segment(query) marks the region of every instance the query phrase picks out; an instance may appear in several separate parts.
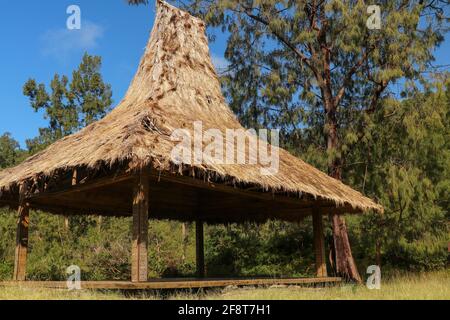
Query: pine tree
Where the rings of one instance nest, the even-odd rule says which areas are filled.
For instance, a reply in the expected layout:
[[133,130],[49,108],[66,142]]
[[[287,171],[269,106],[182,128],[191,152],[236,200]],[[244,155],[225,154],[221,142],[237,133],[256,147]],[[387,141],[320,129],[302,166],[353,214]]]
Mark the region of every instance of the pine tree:
[[364,250],[368,256],[375,256],[378,264],[383,261],[397,267],[420,270],[444,267],[447,261],[448,226],[450,171],[450,150],[448,142],[450,131],[448,120],[450,109],[450,101],[448,97],[449,85],[447,80],[447,89],[442,83],[426,84],[424,92],[414,91],[408,94],[403,101],[392,99],[376,112],[372,126],[366,136],[370,137],[353,150],[351,160],[355,165],[348,169],[350,175],[355,176],[354,184],[364,185],[366,192],[380,199],[385,208],[385,213],[381,215],[372,214],[364,216],[360,225],[361,233],[364,237]]
[[[223,82],[225,91],[232,107],[246,126],[275,126],[283,128],[283,136],[299,144],[308,140],[298,138],[304,133],[311,136],[317,134],[317,127],[321,125],[320,149],[326,149],[328,173],[334,178],[342,179],[346,156],[353,144],[364,138],[372,114],[389,94],[390,86],[401,79],[419,79],[431,60],[433,49],[443,40],[443,7],[446,3],[439,1],[384,1],[380,4],[381,14],[381,30],[370,30],[366,24],[370,16],[367,12],[367,5],[362,1],[333,1],[219,0],[193,0],[179,3],[195,14],[201,16],[213,27],[220,27],[229,34],[225,55],[230,64]],[[352,256],[345,220],[340,215],[330,212],[333,232],[336,270],[341,276],[361,281]],[[306,146],[294,145],[298,150]],[[314,127],[304,128],[312,123]]]
[[109,111],[112,103],[112,93],[110,85],[104,83],[100,70],[101,66],[101,57],[97,56],[91,56],[85,53],[77,70],[73,71],[70,83],[68,77],[55,74],[50,84],[51,93],[48,93],[45,84],[39,84],[33,79],[29,79],[25,84],[23,90],[24,95],[29,97],[32,108],[36,111],[42,110],[46,111],[44,116],[49,122],[48,127],[39,129],[39,136],[33,139],[27,141],[28,149],[33,153],[41,150],[53,142],[80,129],[101,118]]

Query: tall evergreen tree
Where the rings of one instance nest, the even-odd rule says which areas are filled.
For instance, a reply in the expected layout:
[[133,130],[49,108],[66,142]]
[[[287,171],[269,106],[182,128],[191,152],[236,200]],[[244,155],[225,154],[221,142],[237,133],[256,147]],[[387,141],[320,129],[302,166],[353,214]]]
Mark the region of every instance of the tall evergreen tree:
[[16,140],[12,138],[10,133],[7,132],[0,136],[0,169],[8,168],[16,164],[22,156],[24,152],[20,148],[19,144]]
[[101,66],[101,57],[97,56],[91,56],[85,53],[77,70],[73,71],[70,83],[68,76],[55,74],[50,84],[50,94],[47,90],[45,84],[39,84],[33,79],[29,79],[25,84],[23,90],[24,95],[28,96],[32,107],[35,111],[44,110],[45,114],[44,117],[49,120],[49,126],[45,128],[40,128],[38,137],[27,141],[27,145],[32,153],[37,152],[53,142],[84,127],[101,118],[109,111],[112,103],[112,93],[110,85],[105,83],[100,72]]
[[446,88],[441,82],[433,86],[427,85],[424,92],[413,92],[403,101],[392,99],[385,102],[384,107],[376,112],[372,127],[368,129],[371,138],[360,144],[353,150],[350,161],[355,164],[347,171],[353,178],[353,184],[360,185],[368,192],[378,197],[384,205],[386,212],[382,215],[369,214],[364,216],[360,226],[364,250],[368,256],[374,256],[379,265],[384,261],[397,267],[422,270],[444,267],[447,262],[448,225],[450,172],[450,150],[448,140],[450,129],[449,122],[450,102],[448,94],[449,81]]
[[[443,15],[446,2],[437,0],[406,1],[402,0],[382,1],[379,5],[381,12],[381,27],[378,31],[367,28],[368,4],[359,0],[302,1],[292,0],[194,0],[178,2],[196,15],[201,15],[212,27],[221,27],[229,33],[226,56],[230,63],[228,72],[224,79],[224,87],[232,107],[246,125],[282,126],[285,134],[294,138],[313,133],[310,129],[304,130],[305,125],[313,121],[315,125],[322,125],[322,148],[326,149],[328,173],[337,180],[342,178],[346,154],[353,144],[364,137],[367,128],[370,124],[370,115],[379,107],[382,100],[389,95],[390,85],[401,79],[417,80],[433,58],[432,52],[443,39],[445,19]],[[335,255],[335,266],[338,274],[359,281],[360,277],[353,260],[345,222],[340,215],[330,212],[333,232]],[[306,140],[298,139],[298,143]]]

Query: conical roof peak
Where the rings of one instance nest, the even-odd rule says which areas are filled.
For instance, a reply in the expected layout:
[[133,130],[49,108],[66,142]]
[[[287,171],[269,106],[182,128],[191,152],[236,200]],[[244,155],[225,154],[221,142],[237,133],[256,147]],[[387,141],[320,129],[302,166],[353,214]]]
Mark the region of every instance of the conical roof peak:
[[154,25],[149,40],[135,76],[126,95],[126,99],[142,101],[149,99],[156,99],[169,90],[173,90],[184,84],[179,81],[193,74],[197,76],[206,71],[208,76],[217,80],[217,76],[210,58],[208,43],[205,33],[205,25],[203,21],[182,10],[178,9],[163,1],[158,0]]

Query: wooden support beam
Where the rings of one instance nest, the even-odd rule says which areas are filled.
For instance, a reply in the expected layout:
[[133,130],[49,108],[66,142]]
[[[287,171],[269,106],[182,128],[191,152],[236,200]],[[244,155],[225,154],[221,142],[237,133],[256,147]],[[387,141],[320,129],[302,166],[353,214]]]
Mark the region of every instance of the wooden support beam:
[[135,177],[133,191],[133,224],[132,231],[133,235],[132,240],[132,282],[143,282],[148,280],[148,259],[147,253],[148,247],[148,221],[149,199],[149,178],[148,173],[146,173],[143,168]]
[[163,173],[154,174],[151,176],[159,181],[165,181],[194,187],[208,190],[213,191],[218,191],[234,195],[239,195],[247,197],[252,198],[271,201],[277,201],[281,203],[285,203],[294,204],[305,203],[309,201],[310,204],[314,204],[316,200],[307,200],[294,197],[290,197],[282,195],[278,195],[273,193],[267,192],[263,192],[247,191],[236,187],[210,182],[205,181],[201,179],[196,179],[192,177],[186,176],[175,175],[167,173],[161,172]]
[[14,269],[13,280],[18,281],[24,281],[26,277],[26,263],[27,259],[28,239],[29,213],[29,205],[25,198],[27,187],[26,183],[23,183],[20,187],[17,228],[16,233],[16,245],[15,252]]
[[203,222],[198,220],[196,222],[196,267],[197,275],[200,279],[205,277],[205,272],[204,251],[204,237]]
[[56,191],[46,191],[38,192],[31,194],[27,195],[27,199],[32,200],[41,198],[54,197],[62,195],[80,192],[87,191],[92,189],[104,187],[126,181],[133,177],[128,173],[121,173],[123,174],[118,174],[86,181],[85,182],[77,181],[76,185],[65,186],[60,188]]
[[299,197],[289,196],[281,194],[275,194],[271,192],[262,192],[250,191],[227,185],[205,181],[201,179],[197,179],[187,176],[183,176],[161,172],[160,173],[151,175],[151,177],[157,181],[163,181],[190,186],[202,189],[230,194],[235,196],[237,195],[248,198],[260,199],[260,200],[276,202],[280,204],[290,204],[296,206],[301,205],[308,209],[311,207],[316,206],[321,208],[324,215],[328,213],[331,208],[336,212],[341,213],[359,213],[363,212],[359,208],[354,208],[349,204],[339,207],[332,200],[322,199],[314,199],[304,193],[303,198]]
[[327,273],[325,253],[325,246],[323,228],[323,218],[321,214],[315,209],[312,216],[313,222],[313,229],[314,245],[316,265],[316,273],[317,277],[327,277]]

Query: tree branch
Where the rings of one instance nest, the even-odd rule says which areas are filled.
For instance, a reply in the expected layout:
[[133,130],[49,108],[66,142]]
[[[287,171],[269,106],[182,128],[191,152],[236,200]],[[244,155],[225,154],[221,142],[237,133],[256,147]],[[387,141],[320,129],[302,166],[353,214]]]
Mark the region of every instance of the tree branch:
[[294,45],[283,35],[274,30],[272,30],[268,21],[259,15],[251,14],[251,8],[247,8],[243,7],[246,11],[236,11],[242,13],[246,15],[250,18],[262,24],[270,29],[272,35],[273,35],[294,53],[300,61],[305,63],[315,74],[317,70],[312,66],[309,58],[304,54]]

